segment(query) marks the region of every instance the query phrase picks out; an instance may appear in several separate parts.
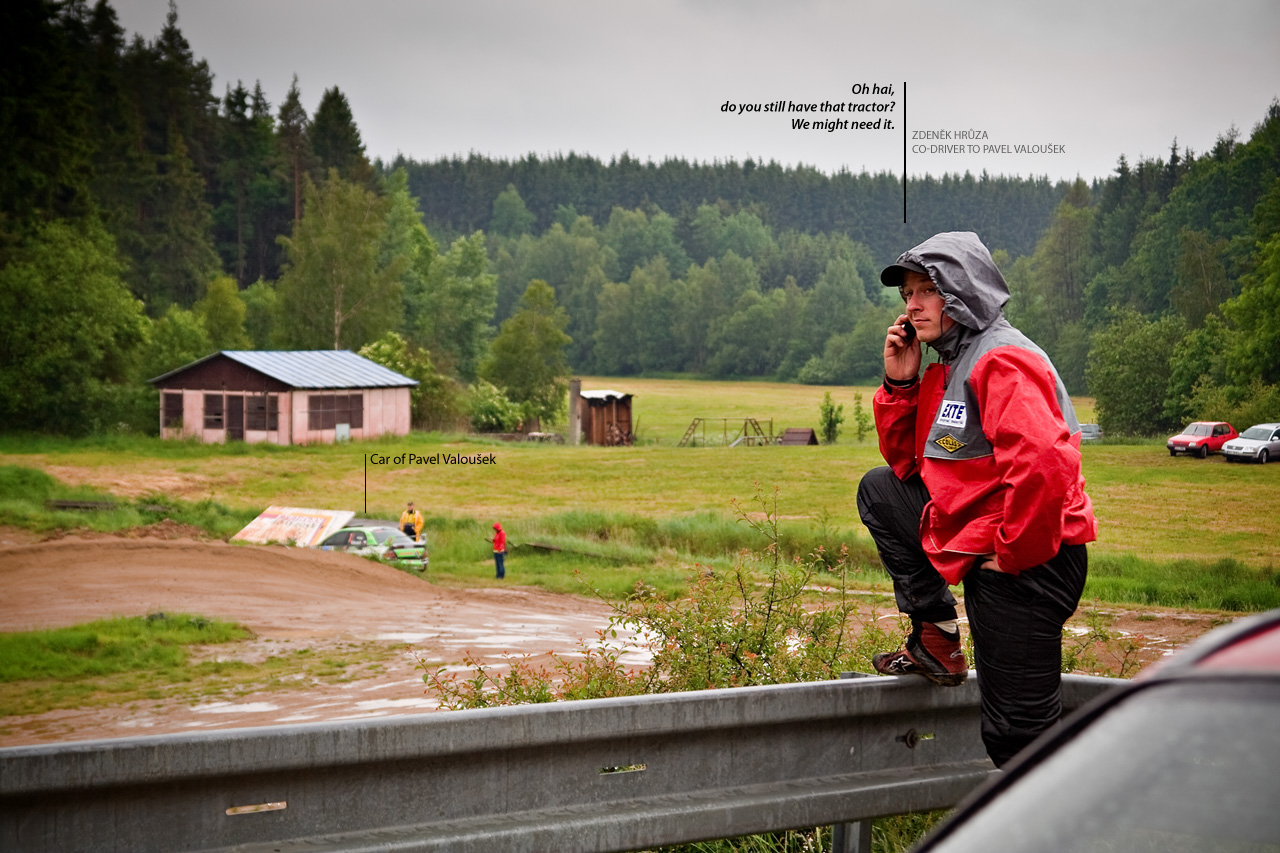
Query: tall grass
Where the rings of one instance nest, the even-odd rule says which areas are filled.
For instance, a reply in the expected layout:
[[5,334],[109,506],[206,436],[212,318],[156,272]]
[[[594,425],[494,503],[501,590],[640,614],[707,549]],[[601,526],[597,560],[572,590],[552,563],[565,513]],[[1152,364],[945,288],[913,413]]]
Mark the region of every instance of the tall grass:
[[[165,519],[199,528],[215,537],[226,538],[243,528],[259,512],[254,509],[233,509],[211,500],[185,501],[158,494],[145,495],[133,501],[123,500],[107,492],[89,487],[67,485],[39,470],[10,465],[0,467],[0,523],[38,531],[86,529],[102,532],[114,532],[151,524]],[[109,508],[81,510],[49,508],[48,501],[74,501],[111,503]]]
[[[627,597],[641,581],[668,599],[684,594],[691,572],[724,569],[744,551],[758,549],[765,543],[759,532],[741,520],[706,512],[661,519],[630,513],[589,510],[572,510],[513,521],[504,525],[509,535],[508,581],[541,586],[552,591],[579,593],[589,591],[617,599]],[[481,582],[492,578],[490,524],[476,520],[433,516],[424,520],[430,555],[429,578],[436,581]],[[869,541],[855,531],[795,520],[779,524],[779,543],[783,557],[791,562],[816,554],[831,567],[842,557],[862,583],[888,588],[889,582]]]
[[230,642],[251,636],[249,631],[234,624],[185,614],[160,614],[149,616],[101,620],[70,628],[18,633],[0,633],[0,683],[31,679],[69,680],[145,670],[167,670],[185,666],[187,659],[186,646]]
[[[704,557],[729,557],[760,545],[761,535],[740,519],[706,511],[665,518],[654,518],[625,513],[596,510],[571,510],[536,519],[525,525],[531,533],[561,534],[600,544],[619,542],[654,550],[673,549],[678,553]],[[843,544],[850,548],[856,561],[875,562],[875,552],[864,536],[855,530],[837,529],[828,524],[792,521],[779,523],[781,548],[788,558],[805,557],[820,548],[837,552]]]
[[1194,560],[1152,561],[1129,555],[1115,556],[1091,555],[1085,597],[1113,603],[1242,612],[1261,611],[1280,607],[1280,571],[1273,567],[1255,569],[1228,557],[1209,563]]

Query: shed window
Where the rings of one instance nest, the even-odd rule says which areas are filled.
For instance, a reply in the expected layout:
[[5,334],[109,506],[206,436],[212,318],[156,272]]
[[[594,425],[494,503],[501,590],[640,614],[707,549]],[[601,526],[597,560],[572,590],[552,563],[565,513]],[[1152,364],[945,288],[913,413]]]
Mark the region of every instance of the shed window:
[[162,425],[166,428],[174,428],[181,427],[183,419],[183,395],[179,393],[163,393],[163,406]]
[[278,395],[270,394],[270,395],[246,396],[246,429],[274,431],[278,429]]
[[308,420],[309,428],[313,430],[330,429],[334,427],[333,397],[326,395],[309,395],[308,402],[309,415]]
[[308,401],[309,413],[309,424],[311,429],[334,429],[338,423],[344,423],[353,428],[363,428],[363,394],[351,394],[349,395],[309,395]]
[[224,429],[224,397],[220,394],[204,394],[204,425],[206,429]]

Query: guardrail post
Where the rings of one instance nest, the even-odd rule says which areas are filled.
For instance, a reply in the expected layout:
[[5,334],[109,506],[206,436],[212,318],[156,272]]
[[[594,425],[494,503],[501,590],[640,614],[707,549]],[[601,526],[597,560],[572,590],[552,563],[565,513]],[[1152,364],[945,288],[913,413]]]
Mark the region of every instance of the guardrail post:
[[860,821],[851,823],[840,824],[833,826],[832,847],[832,853],[871,853],[871,821]]
[[[859,821],[833,825],[832,830],[832,853],[871,853],[871,820]],[[869,673],[846,671],[840,673],[839,678],[844,679],[869,678],[873,676]]]

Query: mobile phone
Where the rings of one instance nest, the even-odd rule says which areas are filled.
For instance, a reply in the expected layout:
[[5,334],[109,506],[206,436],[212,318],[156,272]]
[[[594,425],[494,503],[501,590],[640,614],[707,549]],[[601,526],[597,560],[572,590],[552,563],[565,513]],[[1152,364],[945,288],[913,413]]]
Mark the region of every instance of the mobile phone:
[[903,336],[904,344],[909,344],[916,336],[916,331],[909,320],[904,320],[901,324],[903,328]]

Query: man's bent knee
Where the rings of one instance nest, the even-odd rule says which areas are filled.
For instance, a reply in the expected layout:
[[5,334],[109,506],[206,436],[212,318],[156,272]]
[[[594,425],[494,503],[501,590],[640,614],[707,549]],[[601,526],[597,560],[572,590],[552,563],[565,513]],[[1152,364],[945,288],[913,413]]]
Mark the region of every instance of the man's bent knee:
[[889,466],[879,466],[866,472],[859,482],[856,501],[860,516],[865,524],[872,506],[883,501],[889,488],[897,483],[889,483],[889,480],[897,481],[897,476]]

